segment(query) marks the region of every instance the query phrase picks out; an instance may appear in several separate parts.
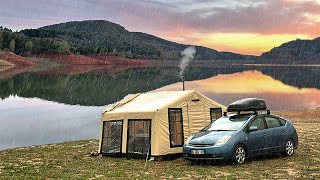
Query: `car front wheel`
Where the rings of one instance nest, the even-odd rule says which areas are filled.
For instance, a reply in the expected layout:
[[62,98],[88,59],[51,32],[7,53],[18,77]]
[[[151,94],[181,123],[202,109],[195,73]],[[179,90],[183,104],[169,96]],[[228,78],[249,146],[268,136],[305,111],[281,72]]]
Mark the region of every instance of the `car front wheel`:
[[284,155],[287,156],[292,156],[294,153],[294,143],[290,138],[288,141],[287,139],[285,146],[285,150]]
[[246,152],[245,148],[242,145],[238,145],[235,149],[233,157],[233,162],[237,164],[243,164],[245,162],[246,158]]

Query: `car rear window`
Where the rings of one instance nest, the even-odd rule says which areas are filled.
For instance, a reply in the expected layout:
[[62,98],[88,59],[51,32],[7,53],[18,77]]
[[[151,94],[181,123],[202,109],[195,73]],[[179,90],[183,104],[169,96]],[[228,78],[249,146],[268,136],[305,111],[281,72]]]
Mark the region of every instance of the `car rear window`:
[[265,118],[268,128],[273,128],[282,126],[281,125],[279,119],[272,117],[265,117]]
[[281,118],[279,118],[281,125],[282,126],[284,126],[286,124],[286,120],[285,120]]

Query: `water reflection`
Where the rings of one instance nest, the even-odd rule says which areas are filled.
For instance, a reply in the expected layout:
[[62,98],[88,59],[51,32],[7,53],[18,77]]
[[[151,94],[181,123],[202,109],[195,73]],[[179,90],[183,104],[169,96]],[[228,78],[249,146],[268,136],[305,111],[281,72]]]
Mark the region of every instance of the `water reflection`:
[[[32,69],[16,67],[0,70],[0,149],[38,144],[53,143],[74,140],[98,138],[99,130],[99,121],[101,113],[108,105],[121,99],[128,94],[158,90],[181,90],[182,86],[178,75],[179,69],[175,67],[157,67],[107,70],[83,66],[70,68],[62,67],[48,71],[40,69]],[[269,106],[272,110],[285,109],[310,109],[320,105],[320,67],[269,67],[235,66],[225,66],[223,67],[189,67],[185,75],[187,89],[195,89],[222,104],[226,105],[238,99],[248,97],[258,97],[266,99]]]
[[76,140],[98,138],[99,126],[99,121],[101,113],[107,106],[99,107],[90,106],[88,107],[84,106],[60,104],[61,103],[51,102],[36,98],[23,98],[15,96],[10,96],[4,100],[0,100],[0,150],[15,147],[28,146],[38,144],[42,144],[53,143]]
[[[121,99],[128,94],[149,91],[171,84],[181,81],[178,75],[179,68],[155,67],[151,68],[139,68],[129,69],[118,72],[108,73],[101,71],[92,71],[88,73],[72,75],[63,71],[59,71],[55,73],[51,74],[35,71],[19,74],[12,77],[8,77],[0,80],[0,98],[4,99],[12,95],[17,95],[21,97],[37,97],[42,99],[74,105],[78,104],[86,106],[101,106],[115,102]],[[269,76],[274,79],[291,86],[301,88],[315,88],[320,89],[320,67],[260,67],[238,66],[229,66],[225,67],[190,67],[185,74],[185,80],[198,80],[221,75],[222,74],[231,74],[239,72],[250,71],[255,70]],[[229,77],[235,80],[231,83],[246,84],[246,78],[238,79],[234,79],[236,76]],[[269,79],[257,79],[256,83],[264,84],[272,88],[272,84],[263,83]],[[227,86],[227,85],[221,81],[221,86]],[[234,89],[235,85],[232,86],[227,89]],[[81,69],[91,69],[82,66]],[[241,91],[245,91],[249,92],[248,88]]]
[[[230,74],[226,74],[220,75],[203,80],[191,81],[186,82],[186,89],[196,89],[211,98],[225,105],[227,105],[236,100],[249,97],[256,97],[265,99],[270,109],[274,110],[311,109],[320,106],[320,90],[315,88],[298,88],[293,86],[287,85],[282,82],[262,73],[262,72],[254,70],[255,71],[248,71]],[[175,84],[169,85],[158,89],[155,91],[172,90],[180,90],[182,86],[180,82]]]

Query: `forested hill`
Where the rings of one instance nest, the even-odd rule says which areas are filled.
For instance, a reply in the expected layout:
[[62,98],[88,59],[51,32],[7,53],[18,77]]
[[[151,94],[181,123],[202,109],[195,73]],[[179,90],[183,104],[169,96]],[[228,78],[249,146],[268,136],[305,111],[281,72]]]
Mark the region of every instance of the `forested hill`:
[[261,58],[270,60],[274,61],[278,60],[280,62],[289,61],[291,61],[286,63],[320,63],[320,38],[315,38],[317,39],[309,40],[303,40],[299,39],[285,43],[278,47],[276,47],[272,49],[268,52],[262,53]]
[[[102,20],[88,20],[86,21],[77,21],[69,22],[47,26],[37,29],[28,29],[20,31],[20,33],[28,37],[36,39],[38,41],[43,41],[54,40],[59,42],[63,46],[64,51],[68,51],[77,54],[93,54],[97,53],[116,54],[126,57],[131,58],[160,59],[180,59],[180,52],[190,45],[180,44],[162,39],[158,37],[144,33],[138,32],[129,32],[123,27],[117,24]],[[204,60],[238,60],[251,59],[256,58],[253,56],[249,56],[226,52],[219,52],[215,50],[200,46],[196,46],[197,52],[195,55],[195,59]],[[34,49],[33,52],[37,53],[41,51],[51,51],[50,48],[39,47]]]

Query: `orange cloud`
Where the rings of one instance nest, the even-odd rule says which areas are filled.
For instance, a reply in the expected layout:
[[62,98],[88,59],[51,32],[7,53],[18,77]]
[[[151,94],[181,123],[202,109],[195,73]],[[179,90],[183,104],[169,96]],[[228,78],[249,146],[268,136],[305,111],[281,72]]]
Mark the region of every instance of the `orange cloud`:
[[266,35],[260,34],[238,33],[211,33],[213,34],[208,34],[206,38],[202,38],[199,40],[199,44],[210,47],[214,48],[220,51],[229,51],[244,54],[260,55],[263,52],[269,51],[274,47],[279,46],[284,43],[298,38],[303,39],[310,39],[311,37],[305,34],[282,34]]

